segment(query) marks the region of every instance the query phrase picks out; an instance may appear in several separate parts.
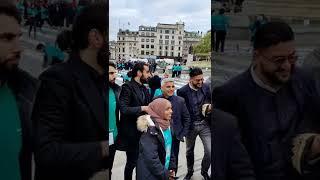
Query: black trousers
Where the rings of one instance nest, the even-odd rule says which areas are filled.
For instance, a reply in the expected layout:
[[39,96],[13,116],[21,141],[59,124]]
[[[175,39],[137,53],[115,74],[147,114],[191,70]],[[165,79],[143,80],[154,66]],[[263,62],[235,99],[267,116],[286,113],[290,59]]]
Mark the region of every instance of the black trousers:
[[221,44],[221,48],[220,51],[223,52],[224,52],[224,47],[226,36],[226,31],[224,31],[218,30],[220,31],[216,31],[216,39],[215,50],[217,53]]
[[178,170],[178,157],[179,153],[180,141],[174,136],[172,139],[172,147],[176,162],[176,167],[175,171],[177,174]]
[[137,146],[137,148],[130,150],[132,151],[127,151],[126,154],[127,158],[127,162],[126,162],[124,174],[125,180],[132,180],[132,176],[134,168],[136,167],[139,154],[139,149]]
[[115,145],[111,145],[110,147],[109,145],[109,155],[107,168],[109,169],[109,180],[111,180],[112,173],[112,169],[115,156],[116,150]]

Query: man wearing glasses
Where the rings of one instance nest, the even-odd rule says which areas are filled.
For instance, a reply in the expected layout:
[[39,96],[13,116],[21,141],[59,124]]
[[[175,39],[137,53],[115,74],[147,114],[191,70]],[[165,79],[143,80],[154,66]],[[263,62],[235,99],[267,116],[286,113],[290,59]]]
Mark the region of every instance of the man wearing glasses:
[[297,178],[290,162],[291,157],[290,153],[292,137],[295,133],[300,124],[302,114],[304,111],[308,94],[306,89],[308,80],[299,69],[295,67],[298,57],[296,53],[294,42],[294,34],[291,28],[286,23],[278,22],[271,22],[264,25],[257,30],[254,45],[253,62],[247,71],[232,79],[221,87],[214,89],[213,94],[213,100],[215,107],[232,114],[238,118],[244,144],[252,161],[256,175],[258,180],[268,180],[293,179]]
[[190,115],[190,129],[188,134],[186,137],[186,153],[188,173],[184,179],[186,180],[190,180],[193,175],[194,169],[193,170],[194,160],[194,153],[195,143],[197,136],[200,136],[204,147],[204,156],[201,165],[201,174],[205,180],[209,180],[208,170],[210,166],[211,160],[211,132],[208,117],[211,111],[211,98],[210,87],[204,83],[203,73],[200,68],[196,67],[191,70],[189,74],[190,80],[188,84],[177,90],[177,95],[182,97],[185,99],[186,105]]

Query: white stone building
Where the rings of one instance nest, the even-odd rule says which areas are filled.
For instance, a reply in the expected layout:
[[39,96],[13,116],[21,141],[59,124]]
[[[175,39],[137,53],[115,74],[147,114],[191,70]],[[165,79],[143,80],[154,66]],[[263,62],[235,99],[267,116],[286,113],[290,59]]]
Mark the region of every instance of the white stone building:
[[133,58],[138,58],[139,54],[138,42],[139,32],[135,31],[123,30],[120,29],[117,35],[116,52],[116,60],[126,59]]
[[178,22],[175,24],[164,24],[158,23],[156,29],[157,27],[157,38],[156,42],[157,46],[157,56],[164,57],[176,58],[180,58],[182,57],[183,45],[184,27],[184,23],[180,22],[178,24]]
[[191,45],[193,46],[200,41],[201,37],[200,35],[194,32],[188,32],[184,30],[185,24],[182,22],[178,22],[174,24],[168,24],[158,23],[156,27],[150,26],[139,26],[139,30],[137,31],[122,30],[120,29],[117,35],[116,52],[116,60],[135,58],[170,58],[174,59],[181,60],[187,57],[188,53],[188,49]]

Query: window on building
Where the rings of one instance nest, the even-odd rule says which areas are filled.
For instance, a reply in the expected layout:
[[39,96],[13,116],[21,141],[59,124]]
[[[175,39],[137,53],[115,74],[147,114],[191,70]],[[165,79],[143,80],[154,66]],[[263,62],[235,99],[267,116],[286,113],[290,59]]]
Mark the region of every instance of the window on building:
[[129,46],[132,46],[132,43],[130,43]]
[[121,40],[120,36],[119,38],[119,42]]
[[118,52],[120,52],[120,47],[119,50]]
[[144,55],[144,51],[142,49],[141,54],[142,55]]
[[181,47],[178,47],[179,52],[181,49]]
[[180,57],[180,51],[178,54],[178,57]]
[[168,50],[168,46],[165,46],[165,50]]
[[125,40],[125,37],[123,37],[123,40]]
[[143,36],[145,36],[145,33],[143,32],[140,34]]
[[134,43],[134,46],[136,46],[136,43]]
[[169,45],[169,40],[165,40],[165,45]]
[[174,50],[174,46],[171,46],[171,50]]
[[159,56],[162,56],[162,51],[159,51]]
[[179,31],[180,36],[181,35],[181,31]]
[[175,43],[175,41],[173,39],[171,42],[171,45],[174,45]]
[[151,33],[151,36],[154,36],[154,33]]
[[165,55],[166,56],[168,56],[168,52],[166,50]]
[[165,39],[169,39],[169,36],[167,35],[166,34]]
[[172,39],[174,39],[174,36],[172,36]]
[[171,56],[173,57],[174,56],[174,52],[171,52]]
[[141,48],[144,48],[144,45],[142,43]]
[[181,40],[182,40],[182,36],[179,36],[178,39]]
[[169,30],[165,30],[165,34],[169,34]]
[[151,45],[151,49],[154,49],[154,45]]
[[162,46],[159,46],[160,51],[162,48]]
[[149,48],[149,45],[146,45],[146,48]]
[[149,55],[149,51],[146,51],[146,55]]
[[162,39],[162,35],[160,35],[160,39]]
[[179,41],[179,45],[181,45],[181,41]]
[[172,34],[176,33],[174,32],[176,31],[172,30]]
[[146,39],[146,42],[149,42],[149,39]]
[[125,52],[125,48],[123,48],[123,52]]
[[159,44],[163,44],[163,40],[159,40]]
[[151,55],[154,55],[154,51],[151,51]]
[[125,44],[126,43],[123,43],[123,47]]
[[162,30],[160,30],[160,33],[162,33]]
[[154,39],[151,39],[151,42],[154,43]]

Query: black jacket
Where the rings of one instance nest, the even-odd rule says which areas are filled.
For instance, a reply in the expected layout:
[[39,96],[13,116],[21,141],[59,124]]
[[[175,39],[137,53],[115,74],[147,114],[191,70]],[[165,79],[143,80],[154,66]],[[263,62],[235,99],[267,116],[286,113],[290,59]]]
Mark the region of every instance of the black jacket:
[[[117,141],[118,149],[122,151],[127,151],[138,148],[139,138],[140,140],[141,133],[137,131],[136,124],[137,118],[141,115],[146,114],[141,111],[141,106],[146,106],[150,103],[151,99],[150,95],[147,93],[147,89],[141,85],[139,85],[132,77],[132,80],[123,84],[120,94],[120,111],[121,117],[118,136]],[[145,99],[143,99],[142,93],[144,93]],[[143,87],[145,92],[142,92]]]
[[[173,133],[178,140],[182,141],[185,136],[189,133],[190,125],[190,117],[189,112],[186,105],[185,101],[182,97],[173,95],[168,100],[171,102],[173,111],[172,117],[171,126],[173,130]],[[160,98],[166,98],[162,95],[155,98],[153,99]]]
[[[230,113],[237,117],[242,135],[244,144],[247,149],[255,169],[257,179],[272,179],[276,180],[285,179],[295,179],[297,176],[292,167],[291,162],[291,141],[301,123],[303,113],[308,97],[312,90],[312,86],[309,79],[298,69],[293,73],[288,83],[276,94],[270,92],[263,89],[254,82],[249,70],[232,79],[222,86],[218,87],[213,90],[213,97],[214,107]],[[265,106],[265,102],[273,102],[274,105]],[[282,119],[289,119],[290,124]],[[276,119],[265,118],[267,117],[274,117],[275,115]],[[285,96],[286,100],[278,100]]]
[[212,172],[214,180],[255,180],[254,170],[249,157],[248,153],[245,148],[241,141],[240,132],[237,125],[237,119],[229,113],[224,112],[217,109],[214,109],[212,113],[212,122],[211,124],[213,133],[212,134],[212,166],[213,164]]
[[[185,99],[185,102],[186,104],[190,115],[191,121],[190,129],[193,129],[194,115],[193,111],[191,109],[190,101],[192,101],[191,93],[192,89],[189,86],[189,84],[186,84],[186,85],[177,90],[177,95]],[[202,88],[200,89],[199,89],[204,95],[204,97],[201,103],[200,102],[200,107],[204,104],[211,104],[211,95],[210,88],[207,84],[203,84]],[[202,118],[208,120],[209,118],[203,116]],[[202,116],[201,109],[202,108],[200,108],[199,109],[200,113]],[[210,124],[211,122],[209,119],[208,123]]]
[[153,121],[154,125],[153,126],[147,122],[147,116],[140,116],[139,119],[138,128],[140,125],[140,130],[144,129],[146,132],[143,133],[140,139],[139,148],[139,155],[137,163],[137,180],[168,180],[169,174],[169,170],[176,169],[174,153],[171,147],[170,161],[168,171],[165,167],[166,152],[165,147],[165,141],[161,131],[158,124]]
[[108,137],[107,132],[106,99],[103,95],[107,89],[103,90],[98,87],[98,80],[93,77],[93,75],[99,75],[93,69],[86,64],[77,56],[73,56],[67,62],[54,66],[46,71],[40,76],[41,84],[37,94],[32,117],[35,131],[35,150],[36,172],[36,179],[45,180],[68,180],[72,179],[83,180],[87,180],[96,172],[107,166],[107,162],[102,157],[102,148],[100,144],[101,141],[106,141]]
[[19,69],[15,75],[11,77],[8,81],[8,86],[13,92],[16,98],[18,106],[21,123],[22,133],[22,147],[20,153],[19,160],[20,164],[21,178],[23,180],[32,180],[32,151],[33,153],[32,144],[32,134],[33,136],[31,117],[32,109],[34,98],[38,84],[37,80],[32,77],[27,73]]

